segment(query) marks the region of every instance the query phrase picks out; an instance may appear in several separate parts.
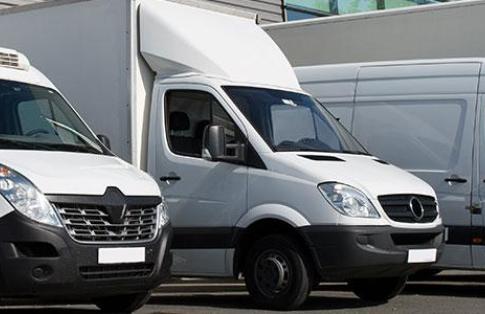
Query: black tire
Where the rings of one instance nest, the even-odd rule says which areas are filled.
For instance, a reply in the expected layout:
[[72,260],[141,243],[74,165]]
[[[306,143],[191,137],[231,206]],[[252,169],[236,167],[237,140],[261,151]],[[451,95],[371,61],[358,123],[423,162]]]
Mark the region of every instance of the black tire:
[[298,247],[294,240],[289,237],[282,235],[271,235],[258,240],[249,250],[245,263],[245,279],[247,288],[251,296],[259,305],[273,309],[282,310],[292,310],[297,308],[305,302],[311,290],[312,283],[310,279],[311,270],[305,261],[304,255]]
[[349,281],[349,286],[352,291],[360,298],[367,301],[378,302],[385,302],[392,298],[396,296],[404,289],[407,280],[407,276],[402,277],[381,278],[361,279],[356,279]]
[[137,294],[123,295],[113,296],[96,299],[94,301],[95,305],[102,311],[108,313],[131,313],[142,307],[150,298],[152,292],[146,292]]

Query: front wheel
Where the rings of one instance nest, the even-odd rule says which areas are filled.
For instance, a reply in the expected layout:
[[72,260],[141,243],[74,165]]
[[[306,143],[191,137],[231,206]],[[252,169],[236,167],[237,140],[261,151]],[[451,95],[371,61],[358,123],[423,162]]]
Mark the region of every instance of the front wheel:
[[113,296],[101,298],[94,300],[95,305],[104,312],[111,313],[131,313],[142,307],[149,299],[151,295],[151,292],[143,292],[143,293],[124,295]]
[[356,279],[349,281],[349,286],[352,291],[359,297],[364,300],[368,301],[377,302],[385,302],[391,299],[399,294],[404,288],[407,280],[406,276],[402,277],[381,278],[361,279]]
[[311,290],[310,271],[308,266],[305,262],[303,254],[296,243],[289,237],[282,235],[271,235],[257,241],[249,251],[246,259],[245,268],[245,279],[247,288],[250,294],[256,302],[263,306],[274,309],[285,310],[292,310],[298,308],[305,301]]

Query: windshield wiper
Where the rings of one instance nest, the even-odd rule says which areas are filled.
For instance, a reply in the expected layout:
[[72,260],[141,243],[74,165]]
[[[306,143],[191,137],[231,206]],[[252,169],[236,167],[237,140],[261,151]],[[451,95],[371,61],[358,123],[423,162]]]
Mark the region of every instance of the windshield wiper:
[[[59,127],[69,132],[74,135],[80,139],[92,149],[93,149],[98,153],[103,153],[102,149],[98,148],[99,147],[97,144],[87,137],[74,129],[64,124],[45,117],[45,119],[55,127]],[[64,144],[65,145],[75,146],[78,147],[76,145]]]

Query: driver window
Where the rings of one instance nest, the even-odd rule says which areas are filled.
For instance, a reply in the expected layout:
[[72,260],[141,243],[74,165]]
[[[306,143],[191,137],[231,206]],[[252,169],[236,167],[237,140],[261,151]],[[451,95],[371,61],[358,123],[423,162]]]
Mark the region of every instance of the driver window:
[[[172,152],[181,155],[201,158],[203,133],[206,127],[210,125],[219,125],[225,127],[226,143],[233,144],[242,141],[242,134],[224,109],[220,104],[211,94],[202,91],[184,90],[176,90],[167,92],[166,96],[167,128],[169,146]],[[229,147],[226,155],[233,155]]]

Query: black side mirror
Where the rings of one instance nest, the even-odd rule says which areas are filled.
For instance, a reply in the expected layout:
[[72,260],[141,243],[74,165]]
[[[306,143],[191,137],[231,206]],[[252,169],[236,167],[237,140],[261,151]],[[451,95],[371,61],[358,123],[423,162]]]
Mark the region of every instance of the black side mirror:
[[217,161],[225,157],[226,150],[225,131],[224,126],[215,125],[207,126],[204,131],[202,144],[202,157],[207,160]]
[[99,140],[106,148],[111,149],[111,146],[109,138],[105,135],[99,134],[97,136]]

